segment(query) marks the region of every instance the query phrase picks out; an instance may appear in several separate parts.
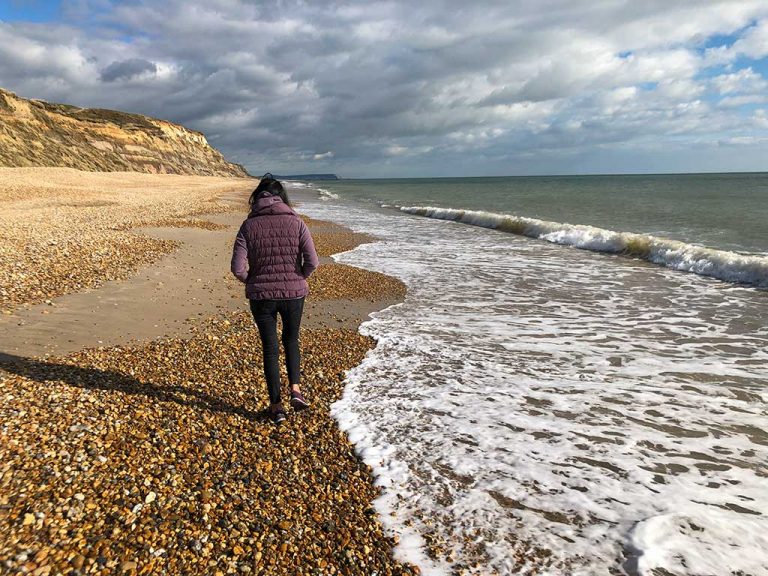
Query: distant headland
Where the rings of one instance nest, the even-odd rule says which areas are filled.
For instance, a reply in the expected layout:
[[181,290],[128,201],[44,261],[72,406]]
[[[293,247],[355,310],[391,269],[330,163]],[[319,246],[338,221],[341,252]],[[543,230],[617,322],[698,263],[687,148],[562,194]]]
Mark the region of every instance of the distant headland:
[[336,174],[300,174],[298,175],[285,175],[276,176],[274,177],[280,180],[341,180]]

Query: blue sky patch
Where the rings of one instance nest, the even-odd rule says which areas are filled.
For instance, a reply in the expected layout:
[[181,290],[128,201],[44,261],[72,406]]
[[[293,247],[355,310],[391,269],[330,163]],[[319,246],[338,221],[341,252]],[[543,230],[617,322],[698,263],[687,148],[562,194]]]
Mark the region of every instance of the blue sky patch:
[[739,69],[751,67],[753,71],[760,74],[764,77],[768,78],[768,57],[755,60],[740,55],[734,62],[734,68]]
[[0,20],[8,22],[48,22],[58,20],[61,15],[61,0],[7,0],[0,3]]

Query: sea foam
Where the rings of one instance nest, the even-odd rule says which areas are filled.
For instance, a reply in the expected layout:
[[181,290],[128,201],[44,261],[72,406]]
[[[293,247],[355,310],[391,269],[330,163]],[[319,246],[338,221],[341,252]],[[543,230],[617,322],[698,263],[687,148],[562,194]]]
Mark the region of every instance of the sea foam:
[[641,574],[655,574],[654,569],[662,565],[668,574],[720,574],[726,566],[730,574],[764,574],[767,566],[765,559],[762,555],[743,554],[744,550],[768,550],[768,539],[767,524],[765,518],[750,518],[735,512],[722,511],[703,514],[665,514],[651,517],[637,524],[631,534],[631,545],[640,552],[634,566],[627,566],[634,572]]
[[609,230],[586,225],[575,225],[491,212],[432,207],[409,206],[399,208],[405,213],[437,219],[453,221],[543,240],[554,243],[592,251],[619,254],[635,257],[676,270],[689,272],[730,282],[752,285],[761,288],[768,288],[768,256],[746,255],[724,250],[719,250],[655,236]]
[[397,276],[409,286],[406,302],[375,314],[360,330],[378,341],[375,349],[347,376],[345,394],[331,410],[375,475],[382,492],[376,503],[383,525],[401,537],[396,556],[419,565],[425,574],[593,576],[610,573],[632,575],[768,574],[768,500],[765,493],[768,453],[765,407],[768,403],[768,310],[763,292],[737,286],[724,290],[719,284],[630,258],[595,258],[592,254],[481,228],[460,227],[404,214],[400,217],[335,201],[306,203],[309,217],[336,221],[382,239],[335,257],[338,261]]

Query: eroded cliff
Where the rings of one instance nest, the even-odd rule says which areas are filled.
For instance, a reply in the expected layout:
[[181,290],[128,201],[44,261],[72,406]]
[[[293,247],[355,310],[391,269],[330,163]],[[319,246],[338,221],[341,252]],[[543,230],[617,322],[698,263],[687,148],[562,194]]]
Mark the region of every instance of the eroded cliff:
[[37,166],[46,167],[67,167],[91,171],[127,171],[219,176],[248,176],[243,167],[226,161],[220,152],[210,146],[203,134],[163,120],[111,110],[79,108],[75,106],[25,99],[0,88],[0,166],[11,167]]

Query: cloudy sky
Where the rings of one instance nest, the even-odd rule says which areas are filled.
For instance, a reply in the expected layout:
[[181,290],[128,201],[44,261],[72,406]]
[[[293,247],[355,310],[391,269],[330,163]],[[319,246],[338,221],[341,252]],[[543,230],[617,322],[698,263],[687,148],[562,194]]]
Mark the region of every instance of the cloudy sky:
[[201,131],[231,160],[244,164],[253,173],[335,172],[345,177],[371,177],[768,170],[768,2],[764,0],[543,0],[380,2],[213,0],[0,0],[0,86],[24,96],[85,106],[113,108],[165,118]]

